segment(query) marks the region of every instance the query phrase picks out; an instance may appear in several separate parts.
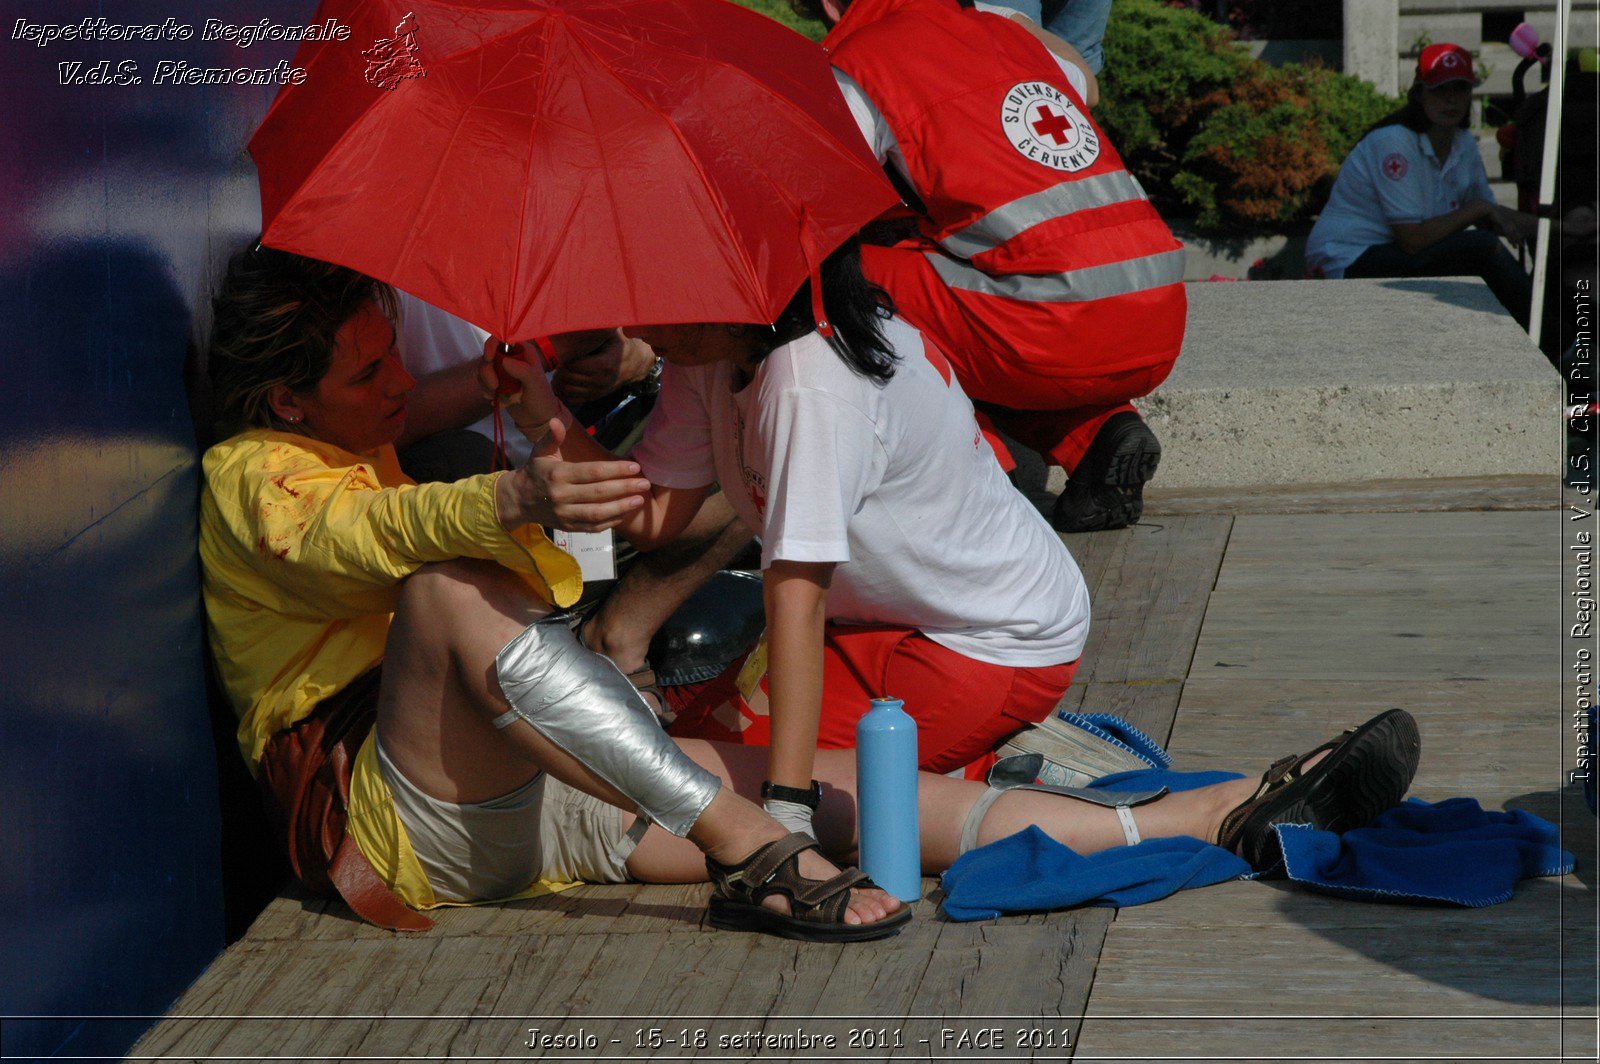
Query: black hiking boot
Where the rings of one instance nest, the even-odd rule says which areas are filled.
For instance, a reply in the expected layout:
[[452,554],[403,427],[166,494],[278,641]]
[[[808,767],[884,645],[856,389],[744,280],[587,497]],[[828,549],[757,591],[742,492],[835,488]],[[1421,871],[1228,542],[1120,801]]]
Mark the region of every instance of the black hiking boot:
[[1153,476],[1160,461],[1161,447],[1154,434],[1136,413],[1122,412],[1105,421],[1055,504],[1051,522],[1056,531],[1071,533],[1118,529],[1134,525],[1142,516],[1142,488]]

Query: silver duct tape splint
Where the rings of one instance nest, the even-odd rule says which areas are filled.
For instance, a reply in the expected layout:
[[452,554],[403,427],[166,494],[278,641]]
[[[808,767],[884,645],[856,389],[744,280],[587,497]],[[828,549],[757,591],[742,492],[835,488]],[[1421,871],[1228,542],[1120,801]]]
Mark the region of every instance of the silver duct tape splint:
[[610,660],[583,647],[561,617],[549,617],[534,623],[506,645],[495,659],[499,683],[512,708],[493,723],[500,729],[521,718],[635,804],[641,814],[677,836],[685,836],[722,786],[719,777],[694,762],[668,737],[636,689]]

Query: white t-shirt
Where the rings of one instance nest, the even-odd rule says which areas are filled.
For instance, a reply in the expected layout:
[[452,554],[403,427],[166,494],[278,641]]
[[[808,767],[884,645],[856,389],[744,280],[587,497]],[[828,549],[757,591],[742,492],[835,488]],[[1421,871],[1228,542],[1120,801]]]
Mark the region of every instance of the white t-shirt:
[[928,359],[919,333],[897,319],[884,329],[899,358],[893,378],[882,386],[853,372],[815,332],[777,349],[762,362],[750,384],[735,392],[735,370],[728,362],[693,368],[670,366],[643,440],[631,454],[651,482],[670,488],[699,488],[719,481],[735,511],[763,538],[763,567],[775,560],[838,563],[827,600],[827,616],[842,623],[903,625],[971,658],[995,664],[1032,667],[1065,663],[1080,657],[1089,626],[1089,598],[1082,576],[1057,534],[1005,477],[977,426],[971,403],[949,372]]
[[1345,269],[1370,247],[1393,242],[1392,223],[1420,223],[1479,200],[1495,201],[1474,137],[1467,130],[1459,130],[1442,166],[1428,136],[1397,124],[1377,129],[1359,141],[1341,167],[1328,204],[1314,226],[1307,245],[1307,263],[1331,278],[1342,278]]
[[[894,134],[881,112],[857,82],[835,67],[833,73],[837,83],[863,136],[879,163],[889,162],[902,177],[909,177],[905,159]],[[1080,98],[1086,94],[1087,81],[1081,69],[1053,53],[1049,53]],[[1011,9],[983,3],[973,5],[980,10],[1003,17],[1010,17],[1015,13]]]
[[[401,318],[397,326],[397,343],[403,364],[411,375],[417,378],[482,357],[488,332],[412,295],[397,290]],[[531,444],[506,415],[503,419],[506,449],[512,468],[518,468],[526,463],[531,454]],[[493,417],[489,415],[465,427],[488,438],[493,439]]]

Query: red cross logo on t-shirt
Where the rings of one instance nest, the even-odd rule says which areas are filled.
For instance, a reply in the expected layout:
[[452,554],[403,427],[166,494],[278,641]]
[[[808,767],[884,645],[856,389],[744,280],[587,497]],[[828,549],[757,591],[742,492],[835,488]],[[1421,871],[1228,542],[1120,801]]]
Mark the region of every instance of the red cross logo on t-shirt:
[[1399,181],[1406,175],[1408,168],[1407,162],[1403,155],[1396,153],[1392,153],[1384,158],[1381,167],[1382,171],[1387,178],[1394,181]]
[[1068,139],[1064,134],[1071,126],[1065,115],[1049,103],[1040,103],[1035,109],[1036,119],[1030,123],[1037,134],[1050,136],[1057,145],[1064,145]]
[[765,493],[753,485],[749,485],[748,488],[750,497],[756,508],[759,515],[764,517],[767,499]]

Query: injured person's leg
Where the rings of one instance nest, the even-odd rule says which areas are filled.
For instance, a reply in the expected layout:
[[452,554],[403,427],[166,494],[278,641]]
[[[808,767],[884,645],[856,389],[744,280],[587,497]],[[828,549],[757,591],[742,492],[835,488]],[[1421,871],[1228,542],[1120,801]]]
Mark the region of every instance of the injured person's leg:
[[[564,624],[552,619],[519,578],[491,562],[457,561],[427,566],[407,580],[390,630],[377,723],[388,759],[419,791],[447,803],[482,803],[515,791],[542,770],[572,787],[644,816],[688,840],[680,844],[696,854],[696,881],[707,879],[707,858],[732,867],[788,833],[753,803],[723,786],[723,780],[682,754],[613,663],[580,647]],[[844,884],[815,906],[833,927],[826,938],[873,937],[890,932],[906,918],[898,901],[868,885]],[[802,879],[828,879],[839,871],[813,850],[787,860]],[[773,911],[788,911],[791,899],[773,896],[763,903]]]
[[[908,917],[900,902],[848,875],[786,832],[754,803],[766,766],[766,750],[669,738],[614,665],[580,647],[564,625],[548,619],[517,577],[489,563],[457,562],[427,567],[409,580],[392,628],[378,721],[387,754],[416,786],[442,801],[475,802],[510,792],[543,770],[573,787],[643,815],[673,833],[647,832],[627,860],[629,874],[651,883],[716,880],[713,910],[724,926],[757,928],[798,937],[848,939],[890,934]],[[1414,720],[1393,709],[1307,753],[1276,762],[1260,780],[1241,779],[1111,808],[1025,785],[997,794],[984,784],[924,773],[918,782],[924,870],[942,871],[969,845],[989,843],[1032,824],[1082,854],[1148,838],[1191,836],[1219,843],[1261,867],[1271,864],[1272,824],[1293,821],[1338,831],[1357,827],[1401,800],[1417,767],[1419,743]],[[826,853],[848,861],[856,851],[854,752],[820,751],[815,764],[823,799],[813,825]]]

